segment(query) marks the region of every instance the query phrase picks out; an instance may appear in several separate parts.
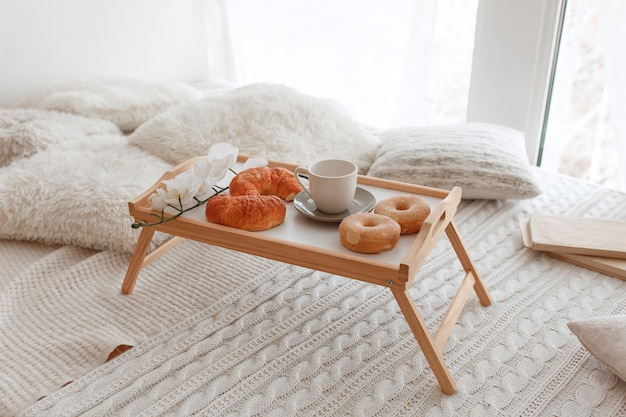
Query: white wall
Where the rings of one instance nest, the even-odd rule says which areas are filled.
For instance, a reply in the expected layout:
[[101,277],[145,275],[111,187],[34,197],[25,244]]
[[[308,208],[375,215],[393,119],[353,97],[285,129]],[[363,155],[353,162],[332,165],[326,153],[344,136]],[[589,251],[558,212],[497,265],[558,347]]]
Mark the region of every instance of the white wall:
[[53,82],[105,76],[121,76],[155,80],[193,81],[207,78],[207,37],[205,33],[206,1],[199,0],[0,0],[0,106],[8,105],[43,85]]

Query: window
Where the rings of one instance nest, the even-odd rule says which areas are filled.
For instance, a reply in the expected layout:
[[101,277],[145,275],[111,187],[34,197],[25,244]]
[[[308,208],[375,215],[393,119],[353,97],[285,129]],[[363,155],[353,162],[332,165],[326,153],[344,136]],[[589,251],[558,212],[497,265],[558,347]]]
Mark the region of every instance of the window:
[[[343,105],[357,120],[377,128],[473,121],[500,124],[525,132],[529,163],[590,179],[594,172],[604,175],[614,174],[619,164],[613,152],[605,154],[561,142],[558,138],[575,136],[569,127],[579,124],[589,129],[593,118],[596,142],[610,143],[610,133],[603,131],[607,126],[607,91],[599,87],[597,106],[584,116],[573,116],[577,123],[563,117],[570,98],[588,97],[578,86],[563,88],[574,80],[574,73],[562,71],[571,68],[572,53],[581,25],[597,27],[597,17],[584,21],[580,12],[566,19],[566,15],[581,9],[583,4],[604,3],[626,10],[625,2],[618,0],[437,0],[391,0],[383,2],[376,0],[303,0],[296,2],[281,0],[258,2],[251,0],[222,0],[225,7],[232,43],[235,80],[240,83],[271,82],[290,85],[305,93],[334,99]],[[578,62],[599,65],[599,56],[592,54],[590,60]],[[589,155],[595,156],[586,162],[588,173],[582,173],[581,162]],[[580,149],[581,155],[570,153]]]
[[615,133],[609,110],[609,94],[606,83],[605,70],[605,49],[603,19],[600,0],[569,0],[565,12],[565,16],[555,75],[554,88],[551,101],[541,165],[547,169],[578,177],[616,189],[620,189],[619,164]]

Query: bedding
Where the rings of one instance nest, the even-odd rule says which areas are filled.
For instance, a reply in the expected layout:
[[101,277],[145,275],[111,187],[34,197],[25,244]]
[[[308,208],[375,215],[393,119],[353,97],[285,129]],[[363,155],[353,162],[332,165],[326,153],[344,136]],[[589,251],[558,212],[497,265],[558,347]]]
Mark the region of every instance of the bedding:
[[[130,230],[127,201],[156,181],[173,162],[133,144],[130,136],[112,132],[45,142],[34,153],[15,154],[7,166],[0,168],[0,209],[3,233],[16,227],[43,230],[43,236],[5,235],[0,245],[0,416],[134,415],[398,415],[573,415],[608,416],[626,414],[626,385],[612,359],[621,357],[619,340],[612,332],[614,351],[591,345],[582,330],[599,333],[608,326],[591,327],[596,317],[606,324],[626,316],[626,282],[552,257],[524,246],[518,219],[537,213],[626,220],[626,194],[528,166],[523,174],[539,192],[507,198],[506,193],[463,200],[455,217],[458,230],[495,303],[483,308],[472,294],[442,354],[458,384],[454,395],[443,395],[389,289],[191,241],[183,241],[144,268],[131,296],[119,293],[135,237],[120,234]],[[462,277],[461,266],[445,236],[434,248],[410,289],[429,329],[436,328]],[[80,230],[86,240],[48,240],[49,235],[73,234],[71,222],[92,216],[101,220]],[[76,211],[58,215],[90,194],[106,196],[106,201],[76,207]],[[274,160],[289,156],[300,143],[262,155]],[[376,150],[366,162],[374,169],[385,138],[375,134]],[[107,363],[107,355],[121,344],[134,347]],[[252,142],[241,144],[241,153],[267,148]],[[143,127],[186,104],[145,121]],[[96,242],[118,242],[116,247],[96,246]],[[79,197],[57,202],[58,194]],[[120,221],[108,223],[101,211]],[[47,212],[42,195],[51,206]]]
[[57,82],[43,88],[15,104],[16,108],[55,110],[60,112],[104,119],[116,124],[123,132],[132,132],[143,123],[162,112],[183,103],[202,97],[202,92],[193,86],[181,82],[151,81],[131,78],[115,77],[107,78]]
[[[121,135],[102,135],[88,138],[70,139],[41,151],[28,158],[21,158],[0,170],[0,221],[3,225],[0,231],[0,238],[25,240],[58,245],[72,245],[98,250],[111,250],[132,253],[140,232],[130,227],[133,221],[128,211],[128,202],[156,182],[170,166],[164,161],[128,144],[126,138]],[[167,236],[158,233],[151,249],[165,241]]]
[[144,124],[129,136],[130,143],[174,164],[178,164],[195,156],[204,154],[214,143],[227,142],[239,147],[245,153],[270,159],[278,159],[296,164],[310,164],[329,155],[339,158],[349,158],[358,165],[361,174],[367,173],[380,143],[369,130],[352,119],[346,111],[333,101],[304,94],[290,87],[282,85],[258,83],[236,88],[219,95],[212,95],[180,106],[163,113]]
[[0,110],[0,155],[0,167],[4,167],[17,159],[28,157],[55,144],[61,144],[72,139],[79,139],[88,140],[91,136],[118,135],[122,133],[117,125],[102,119],[85,117],[54,111],[35,109],[4,109]]

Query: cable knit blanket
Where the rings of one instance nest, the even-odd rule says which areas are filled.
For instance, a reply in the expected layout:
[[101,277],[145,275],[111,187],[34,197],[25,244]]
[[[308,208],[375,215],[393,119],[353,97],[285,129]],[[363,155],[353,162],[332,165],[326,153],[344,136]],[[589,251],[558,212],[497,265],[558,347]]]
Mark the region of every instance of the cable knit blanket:
[[[531,200],[463,201],[455,218],[459,231],[492,294],[494,305],[484,308],[471,296],[442,354],[458,384],[455,395],[442,394],[390,291],[386,288],[187,241],[180,244],[144,269],[132,296],[121,296],[119,289],[129,256],[69,248],[41,248],[33,255],[25,244],[17,253],[25,254],[20,263],[2,267],[14,275],[3,288],[1,299],[0,415],[61,416],[88,415],[145,416],[169,415],[262,416],[314,415],[327,416],[611,416],[626,415],[626,384],[586,351],[567,326],[568,321],[589,316],[626,314],[626,282],[569,264],[523,247],[517,217],[537,213],[601,216],[626,220],[626,195],[564,177],[541,174],[543,194]],[[430,328],[437,326],[461,278],[461,265],[444,237],[431,253],[410,291]],[[114,346],[124,343],[136,346],[110,362],[96,367]],[[25,320],[24,309],[35,309],[36,319]],[[14,254],[2,251],[3,262]]]

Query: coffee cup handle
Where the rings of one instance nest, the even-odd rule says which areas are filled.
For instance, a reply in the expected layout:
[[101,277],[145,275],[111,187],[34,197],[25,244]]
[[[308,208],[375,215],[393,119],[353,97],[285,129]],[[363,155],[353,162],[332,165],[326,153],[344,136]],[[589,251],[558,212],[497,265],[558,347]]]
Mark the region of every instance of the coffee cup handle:
[[298,166],[294,171],[294,175],[299,184],[300,184],[305,192],[311,197],[311,193],[307,185],[303,183],[302,179],[300,176],[301,172],[303,175],[304,173],[307,178],[310,174],[308,168],[307,168],[303,166]]

